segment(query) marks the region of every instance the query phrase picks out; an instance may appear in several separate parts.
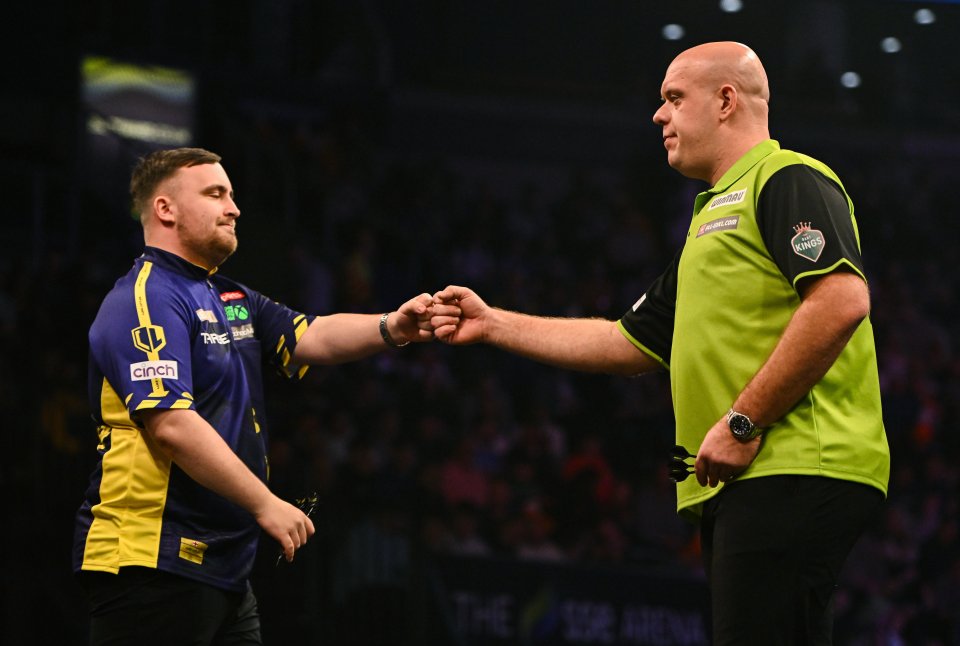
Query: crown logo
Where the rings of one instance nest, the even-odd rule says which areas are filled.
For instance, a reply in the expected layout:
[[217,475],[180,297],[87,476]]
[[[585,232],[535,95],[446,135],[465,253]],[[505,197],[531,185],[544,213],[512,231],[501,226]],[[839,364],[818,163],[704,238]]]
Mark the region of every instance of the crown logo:
[[797,234],[803,233],[803,232],[811,230],[811,222],[801,222],[797,225],[793,226],[793,228]]

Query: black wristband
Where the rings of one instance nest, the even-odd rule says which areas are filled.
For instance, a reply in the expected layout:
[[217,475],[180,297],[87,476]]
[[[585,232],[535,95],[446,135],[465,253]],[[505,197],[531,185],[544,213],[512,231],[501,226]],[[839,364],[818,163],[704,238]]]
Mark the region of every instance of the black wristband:
[[402,343],[396,343],[390,335],[387,329],[387,320],[389,313],[383,313],[379,320],[379,330],[382,338],[387,345],[394,348],[399,348],[409,344],[411,341],[406,341]]

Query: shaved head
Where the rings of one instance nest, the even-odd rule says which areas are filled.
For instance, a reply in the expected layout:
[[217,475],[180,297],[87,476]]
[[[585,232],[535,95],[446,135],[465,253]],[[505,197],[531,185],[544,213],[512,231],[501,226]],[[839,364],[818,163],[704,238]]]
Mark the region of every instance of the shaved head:
[[670,67],[686,68],[704,83],[719,86],[725,83],[731,83],[745,97],[760,100],[768,104],[770,97],[768,78],[760,60],[752,49],[740,43],[727,41],[706,43],[686,50],[675,58]]
[[663,128],[663,137],[669,164],[686,176],[707,181],[712,184],[738,159],[756,144],[769,138],[768,122],[770,93],[767,75],[756,53],[745,45],[734,42],[710,42],[690,48],[677,55],[667,69],[661,89],[662,104],[653,117],[654,122]]

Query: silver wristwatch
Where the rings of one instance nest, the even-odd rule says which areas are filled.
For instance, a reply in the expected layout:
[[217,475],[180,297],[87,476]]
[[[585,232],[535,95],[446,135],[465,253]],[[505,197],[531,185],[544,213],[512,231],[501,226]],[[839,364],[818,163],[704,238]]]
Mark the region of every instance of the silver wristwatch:
[[730,408],[726,415],[726,420],[733,436],[739,441],[744,442],[751,440],[760,434],[761,429],[751,421],[749,417]]

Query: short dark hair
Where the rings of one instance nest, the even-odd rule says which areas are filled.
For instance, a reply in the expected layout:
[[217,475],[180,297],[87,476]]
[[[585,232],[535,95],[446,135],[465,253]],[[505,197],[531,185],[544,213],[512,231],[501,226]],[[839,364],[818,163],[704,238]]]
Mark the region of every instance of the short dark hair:
[[132,172],[130,184],[130,193],[134,213],[139,215],[146,211],[150,200],[157,188],[162,182],[171,177],[181,168],[204,164],[210,164],[219,163],[221,159],[219,155],[200,148],[178,148],[153,151],[139,159]]

